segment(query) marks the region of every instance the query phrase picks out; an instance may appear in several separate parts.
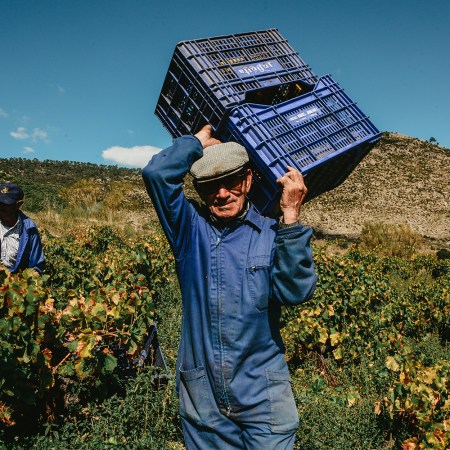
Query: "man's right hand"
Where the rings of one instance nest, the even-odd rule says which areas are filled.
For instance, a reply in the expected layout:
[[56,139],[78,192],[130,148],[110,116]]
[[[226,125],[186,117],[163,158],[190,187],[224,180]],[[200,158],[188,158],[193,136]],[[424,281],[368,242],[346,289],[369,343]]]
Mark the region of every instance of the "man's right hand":
[[211,125],[205,125],[201,130],[197,132],[194,136],[198,138],[202,145],[203,149],[207,147],[221,143],[222,142],[212,137],[212,129]]
[[277,179],[277,184],[281,187],[282,191],[280,202],[280,207],[283,217],[283,221],[286,225],[298,221],[300,213],[301,206],[308,191],[301,172],[294,168],[287,165],[288,170],[285,175]]

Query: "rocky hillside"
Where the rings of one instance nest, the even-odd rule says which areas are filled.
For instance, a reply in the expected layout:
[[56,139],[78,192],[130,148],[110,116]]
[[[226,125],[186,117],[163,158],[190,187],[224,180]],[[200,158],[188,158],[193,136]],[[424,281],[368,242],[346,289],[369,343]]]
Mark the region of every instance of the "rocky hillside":
[[365,221],[401,224],[406,224],[423,236],[446,247],[450,247],[450,150],[413,138],[393,133],[384,133],[382,139],[357,167],[344,183],[332,191],[328,192],[306,204],[303,209],[303,218],[304,222],[327,235],[357,236]]

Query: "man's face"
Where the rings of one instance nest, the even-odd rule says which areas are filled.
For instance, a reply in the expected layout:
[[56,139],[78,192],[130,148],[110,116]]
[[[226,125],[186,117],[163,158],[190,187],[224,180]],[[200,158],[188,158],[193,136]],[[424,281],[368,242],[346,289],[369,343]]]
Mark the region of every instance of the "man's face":
[[13,226],[17,222],[18,214],[22,201],[18,201],[17,203],[11,205],[5,204],[0,202],[0,221],[3,225],[8,226]]
[[246,201],[246,196],[250,189],[252,178],[252,171],[249,169],[243,173],[234,175],[218,180],[197,185],[197,191],[213,216],[225,222],[237,217],[244,209]]

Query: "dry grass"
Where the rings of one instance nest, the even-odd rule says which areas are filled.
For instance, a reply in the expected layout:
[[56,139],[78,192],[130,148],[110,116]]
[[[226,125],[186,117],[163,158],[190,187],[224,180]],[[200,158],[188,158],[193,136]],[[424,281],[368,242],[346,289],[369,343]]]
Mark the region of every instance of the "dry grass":
[[132,211],[124,209],[102,208],[96,209],[67,208],[60,212],[50,209],[33,214],[27,213],[38,224],[39,228],[45,230],[53,236],[64,236],[76,230],[83,229],[89,226],[109,226],[117,232],[125,237],[134,238],[158,226],[157,218],[153,208],[140,211]]
[[375,251],[383,255],[391,257],[396,257],[409,258],[417,251],[422,250],[422,240],[421,236],[407,225],[401,224],[398,225],[394,224],[367,222],[363,226],[361,234],[361,246],[366,249]]

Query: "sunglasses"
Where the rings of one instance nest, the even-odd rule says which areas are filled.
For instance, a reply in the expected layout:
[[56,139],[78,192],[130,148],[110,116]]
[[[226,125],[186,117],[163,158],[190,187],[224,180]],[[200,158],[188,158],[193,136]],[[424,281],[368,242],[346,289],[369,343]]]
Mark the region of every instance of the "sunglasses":
[[195,186],[198,191],[204,194],[209,195],[216,193],[223,187],[234,194],[238,194],[242,192],[242,186],[243,182],[247,175],[247,170],[220,179],[202,183],[195,183]]

